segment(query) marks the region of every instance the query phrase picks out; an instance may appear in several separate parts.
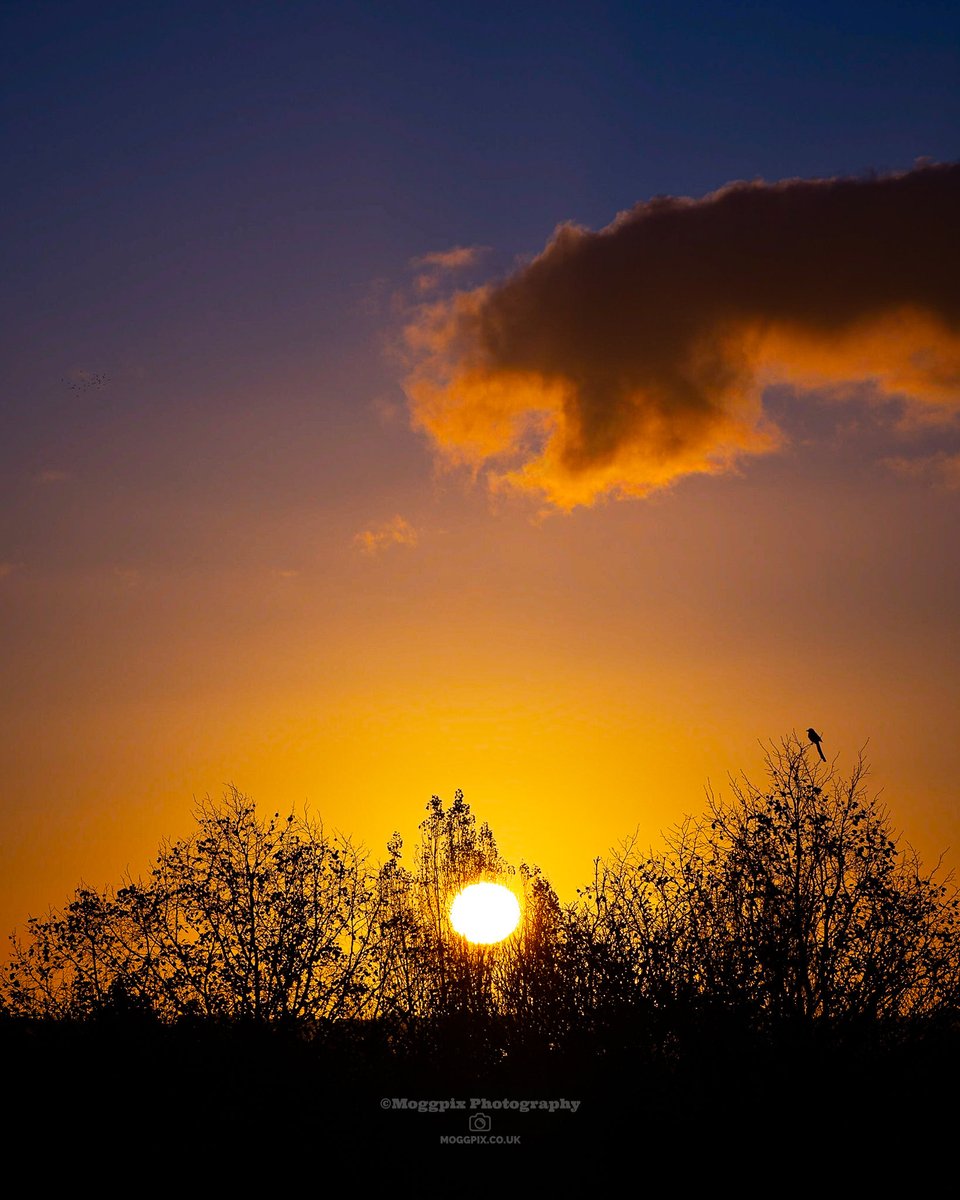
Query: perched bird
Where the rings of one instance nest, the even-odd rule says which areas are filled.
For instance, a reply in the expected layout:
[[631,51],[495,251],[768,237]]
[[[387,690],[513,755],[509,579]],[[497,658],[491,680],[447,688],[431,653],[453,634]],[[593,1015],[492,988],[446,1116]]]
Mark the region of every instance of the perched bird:
[[822,761],[826,761],[824,753],[821,744],[821,736],[814,728],[808,728],[807,734],[810,741],[815,745]]

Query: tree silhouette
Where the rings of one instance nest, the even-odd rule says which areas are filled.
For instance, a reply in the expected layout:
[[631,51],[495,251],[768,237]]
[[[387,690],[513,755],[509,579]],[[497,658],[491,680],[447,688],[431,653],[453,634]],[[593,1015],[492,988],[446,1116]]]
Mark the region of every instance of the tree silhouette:
[[[397,834],[388,846],[389,857],[380,874],[379,984],[374,1012],[391,1023],[395,1041],[426,1064],[471,1066],[478,1070],[509,1067],[528,1058],[532,1048],[557,1045],[570,1017],[563,999],[560,963],[565,913],[552,887],[537,868],[521,863],[518,869],[504,862],[488,824],[479,825],[459,789],[448,808],[436,795],[429,801],[411,871],[402,866],[402,845]],[[483,881],[509,886],[520,897],[522,917],[516,932],[499,944],[471,945],[450,923],[450,905],[461,888]]]
[[479,827],[460,790],[447,810],[438,796],[432,796],[420,833],[412,872],[402,865],[402,841],[397,833],[388,844],[388,859],[380,871],[379,976],[375,1011],[386,1015],[422,1018],[484,1009],[484,976],[474,956],[449,924],[449,908],[456,893],[469,883],[498,880],[514,872],[502,860],[488,825]]
[[960,994],[957,953],[960,918],[956,889],[935,870],[925,874],[914,851],[894,838],[887,809],[865,787],[867,768],[861,755],[848,778],[817,760],[810,764],[801,740],[794,735],[766,748],[767,786],[760,788],[744,778],[731,780],[731,797],[725,800],[708,790],[708,811],[701,819],[687,819],[668,836],[666,852],[643,854],[631,839],[606,861],[598,862],[595,884],[584,891],[577,921],[620,967],[627,967],[635,987],[658,1005],[671,1005],[676,1012],[712,1009],[740,1013],[755,1027],[767,1029],[818,1025],[839,1028],[866,1022],[889,1029],[905,1019],[955,1012]]
[[[196,805],[193,833],[163,845],[147,876],[102,892],[81,885],[67,905],[29,922],[24,938],[15,937],[0,993],[0,1034],[17,1021],[142,1034],[147,1022],[161,1062],[170,1030],[241,1031],[241,1045],[198,1058],[194,1043],[182,1044],[181,1060],[234,1079],[251,1045],[267,1091],[277,1068],[277,1032],[291,1033],[290,1070],[300,1078],[299,1050],[314,1055],[312,1078],[371,1078],[375,1069],[416,1066],[420,1082],[484,1077],[568,1081],[565,1070],[603,1095],[609,1080],[644,1078],[650,1087],[647,1115],[669,1110],[670,1095],[687,1110],[693,1093],[712,1103],[741,1078],[749,1088],[751,1054],[830,1043],[831,1051],[865,1043],[919,1047],[931,1028],[948,1031],[933,1053],[955,1046],[948,1032],[960,1009],[959,914],[956,891],[894,837],[886,810],[868,790],[862,757],[846,778],[794,734],[767,748],[764,786],[733,778],[726,799],[708,790],[707,811],[676,826],[660,851],[641,852],[636,836],[594,863],[594,880],[565,906],[537,868],[505,863],[489,826],[478,821],[459,790],[450,805],[432,797],[408,867],[395,834],[382,864],[305,814],[264,818],[238,789]],[[472,946],[449,923],[450,902],[462,887],[482,880],[507,883],[522,899],[522,924],[504,943]]]
[[190,837],[163,845],[147,882],[129,880],[119,890],[101,893],[82,887],[63,909],[29,921],[27,939],[15,938],[5,986],[9,1004],[16,1010],[47,1016],[86,1017],[114,1003],[119,991],[164,1019],[200,1016],[260,1021],[355,1016],[363,1012],[372,963],[375,892],[364,854],[345,837],[327,838],[321,824],[305,817],[259,819],[250,800],[233,787],[218,804],[206,797],[195,809],[196,829]]

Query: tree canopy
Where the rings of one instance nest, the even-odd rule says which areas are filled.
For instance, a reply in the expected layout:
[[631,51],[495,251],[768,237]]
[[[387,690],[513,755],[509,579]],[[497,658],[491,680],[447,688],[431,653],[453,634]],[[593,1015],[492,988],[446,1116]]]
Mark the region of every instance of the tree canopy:
[[[399,834],[389,840],[383,862],[306,814],[263,817],[238,789],[197,805],[192,835],[163,845],[147,875],[103,892],[81,886],[66,905],[28,923],[24,936],[14,936],[1,991],[7,1017],[82,1020],[126,1013],[167,1023],[185,1019],[297,1025],[306,1031],[365,1022],[391,1028],[394,1046],[406,1040],[437,1053],[449,1029],[469,1030],[475,1052],[491,1057],[641,1046],[659,1051],[686,1030],[719,1020],[757,1036],[785,1036],[803,1028],[841,1035],[864,1028],[890,1035],[956,1016],[960,991],[958,898],[951,881],[923,868],[910,846],[896,838],[885,806],[869,790],[862,755],[846,777],[793,734],[767,747],[764,785],[733,778],[726,798],[708,789],[706,810],[667,833],[662,849],[644,851],[634,836],[593,863],[593,879],[563,905],[539,868],[505,863],[489,826],[479,823],[459,790],[449,806],[432,797],[409,866]],[[481,880],[505,882],[521,899],[523,917],[518,932],[496,946],[471,946],[449,924],[449,904],[460,887]]]

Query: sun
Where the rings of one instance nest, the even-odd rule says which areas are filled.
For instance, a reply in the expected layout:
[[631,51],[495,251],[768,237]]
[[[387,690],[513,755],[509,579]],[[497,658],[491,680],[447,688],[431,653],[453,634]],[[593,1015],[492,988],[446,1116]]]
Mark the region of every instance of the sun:
[[502,885],[486,882],[468,885],[458,893],[451,904],[450,919],[454,929],[469,941],[476,944],[492,944],[502,941],[515,930],[520,920],[521,912],[519,903],[512,891]]

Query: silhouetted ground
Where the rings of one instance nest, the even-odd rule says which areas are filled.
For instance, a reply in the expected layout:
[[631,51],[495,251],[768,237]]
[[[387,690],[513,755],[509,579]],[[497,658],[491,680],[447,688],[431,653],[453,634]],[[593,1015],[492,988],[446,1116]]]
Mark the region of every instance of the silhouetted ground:
[[[960,1037],[952,1027],[927,1032],[898,1047],[800,1043],[773,1048],[732,1036],[706,1038],[666,1048],[584,1046],[563,1052],[541,1049],[490,1059],[476,1030],[399,1030],[369,1024],[345,1025],[310,1031],[196,1022],[167,1027],[142,1017],[76,1023],[0,1022],[7,1099],[14,1102],[6,1144],[55,1152],[62,1165],[94,1154],[104,1170],[159,1169],[179,1152],[191,1152],[198,1170],[264,1174],[276,1156],[306,1155],[442,1155],[450,1144],[440,1138],[520,1139],[518,1148],[651,1164],[672,1160],[676,1169],[697,1174],[780,1158],[803,1164],[829,1153],[839,1170],[879,1171],[882,1162],[920,1154],[932,1164],[954,1144],[960,1067]],[[517,1147],[512,1141],[473,1143],[485,1153]]]

